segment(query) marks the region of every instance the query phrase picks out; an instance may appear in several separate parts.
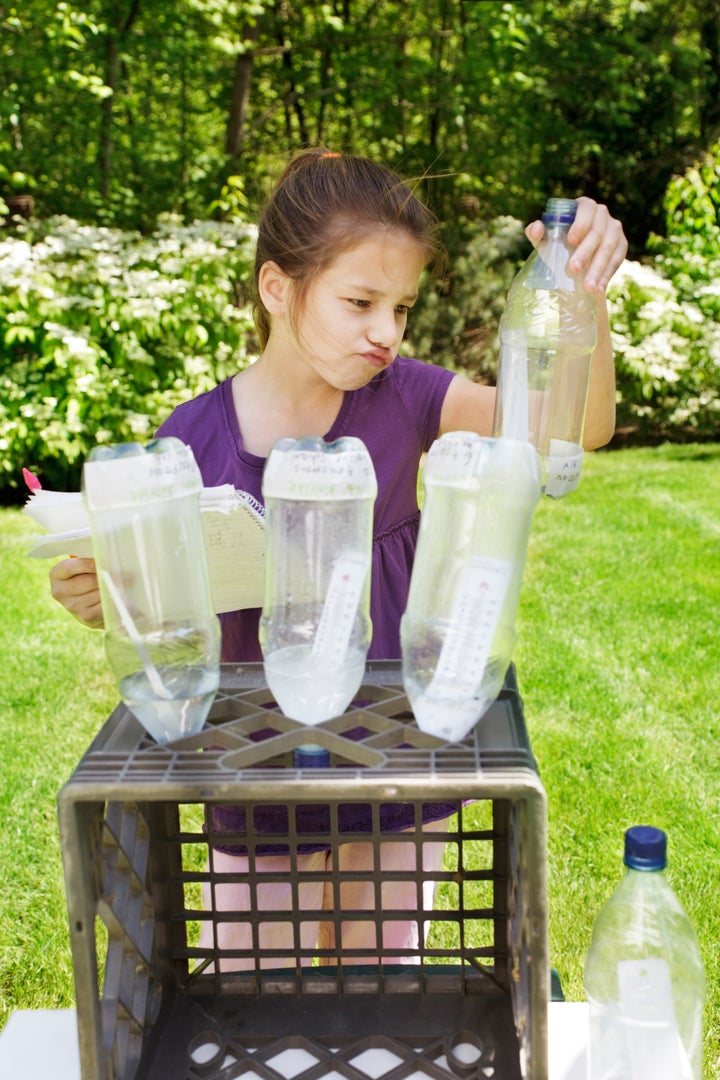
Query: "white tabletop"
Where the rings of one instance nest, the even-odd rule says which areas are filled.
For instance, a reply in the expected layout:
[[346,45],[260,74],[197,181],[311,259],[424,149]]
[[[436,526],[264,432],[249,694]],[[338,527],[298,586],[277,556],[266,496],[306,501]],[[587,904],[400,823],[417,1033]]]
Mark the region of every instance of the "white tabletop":
[[[0,1077],[4,1080],[81,1080],[76,1031],[75,1009],[34,1011],[18,1010],[12,1013],[0,1036]],[[549,1007],[548,1023],[549,1037],[549,1080],[586,1080],[587,1006],[583,1003],[552,1002]]]

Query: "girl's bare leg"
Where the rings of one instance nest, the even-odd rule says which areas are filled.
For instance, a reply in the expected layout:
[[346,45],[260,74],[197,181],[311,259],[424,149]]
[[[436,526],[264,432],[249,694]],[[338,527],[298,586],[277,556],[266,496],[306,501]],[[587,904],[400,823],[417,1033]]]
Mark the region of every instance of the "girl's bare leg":
[[[388,949],[407,950],[406,954],[385,958],[385,962],[397,964],[419,962],[418,951],[421,931],[425,942],[429,924],[417,918],[419,912],[433,909],[436,883],[432,878],[421,882],[411,879],[417,868],[418,846],[412,842],[393,841],[380,844],[380,874],[373,864],[378,847],[370,843],[355,842],[341,845],[338,851],[338,867],[340,875],[339,898],[335,899],[333,883],[326,884],[322,907],[324,911],[345,910],[366,910],[370,912],[408,912],[416,917],[403,919],[387,919],[379,924],[382,936],[381,943],[376,940],[376,921],[356,919],[340,922],[341,942],[336,942],[336,922],[320,922],[317,948],[335,950],[339,944],[343,954],[338,961],[344,964],[378,964],[378,955],[350,955],[347,950],[364,949]],[[423,835],[435,833],[441,834],[436,842],[424,839],[421,846],[423,869],[427,875],[441,871],[445,844],[442,835],[447,831],[449,819],[423,825]],[[382,878],[385,871],[405,872],[408,879],[396,881]],[[343,875],[367,875],[367,879],[342,881]],[[337,962],[334,958],[322,957],[320,963],[326,965]]]
[[[296,943],[292,921],[260,921],[260,912],[294,911],[290,856],[263,856],[256,858],[254,879],[251,883],[248,856],[234,855],[214,850],[212,854],[212,869],[216,879],[214,886],[203,883],[203,905],[207,912],[255,913],[254,919],[222,921],[218,918],[202,920],[199,945],[205,949],[234,950],[248,950],[246,957],[221,957],[219,966],[222,971],[254,970],[258,965],[255,958],[260,955],[259,967],[263,969],[295,967],[294,956],[299,948],[314,950],[317,940],[318,920],[301,921],[299,928],[300,941]],[[321,910],[323,897],[323,881],[299,881],[297,902],[301,910]],[[319,852],[297,856],[298,872],[325,870],[328,852]],[[262,876],[270,873],[284,875],[285,880],[277,879],[263,883]],[[241,876],[239,880],[222,882],[225,875]],[[267,949],[286,954],[277,956],[262,955]],[[312,957],[302,959],[302,965],[312,964]],[[205,970],[216,970],[211,966]]]

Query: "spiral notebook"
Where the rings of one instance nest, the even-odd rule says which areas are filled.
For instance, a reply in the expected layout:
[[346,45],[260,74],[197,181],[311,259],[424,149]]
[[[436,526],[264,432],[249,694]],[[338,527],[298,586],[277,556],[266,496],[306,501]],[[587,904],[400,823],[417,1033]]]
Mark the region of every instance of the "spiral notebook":
[[[229,485],[204,488],[201,495],[201,510],[214,610],[218,613],[262,606],[264,587],[264,508],[254,497]],[[64,556],[93,557],[93,549],[88,518],[80,492],[60,492],[44,489],[34,490],[25,503],[24,511],[47,531],[47,535],[29,538],[28,557],[41,558]]]

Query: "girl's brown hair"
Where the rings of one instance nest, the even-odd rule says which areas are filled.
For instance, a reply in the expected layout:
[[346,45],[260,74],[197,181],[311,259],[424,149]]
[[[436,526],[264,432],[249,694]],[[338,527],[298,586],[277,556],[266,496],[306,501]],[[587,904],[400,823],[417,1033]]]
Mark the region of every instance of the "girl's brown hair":
[[339,154],[318,148],[302,152],[287,165],[267,203],[260,218],[255,263],[255,320],[262,346],[266,345],[270,331],[270,317],[260,299],[257,287],[260,269],[265,262],[273,261],[294,281],[293,308],[297,312],[311,283],[326,266],[369,234],[385,229],[405,232],[426,249],[427,267],[434,267],[443,258],[436,219],[407,183],[390,169],[360,156]]

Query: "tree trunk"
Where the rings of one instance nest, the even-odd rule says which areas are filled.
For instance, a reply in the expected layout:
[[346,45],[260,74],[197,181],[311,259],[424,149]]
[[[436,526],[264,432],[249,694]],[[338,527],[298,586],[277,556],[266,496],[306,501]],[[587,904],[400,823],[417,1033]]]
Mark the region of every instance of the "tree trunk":
[[253,45],[257,42],[259,33],[259,22],[257,18],[254,23],[246,26],[243,31],[244,50],[236,56],[233,86],[226,132],[225,150],[227,155],[235,160],[239,159],[243,146],[245,134],[245,122],[250,95],[250,88],[254,57]]
[[297,90],[292,55],[292,45],[287,43],[283,24],[288,20],[286,5],[283,1],[279,6],[278,14],[279,18],[277,38],[281,52],[282,64],[286,71],[288,88],[284,95],[285,125],[289,145],[293,144],[292,119],[294,113],[299,128],[300,144],[305,147],[310,144],[302,102]]
[[100,145],[100,193],[103,201],[107,201],[110,195],[112,170],[114,103],[118,81],[119,53],[117,39],[114,33],[110,32],[106,45],[106,58],[105,85],[113,92],[102,100],[102,121]]
[[714,0],[701,11],[700,34],[701,45],[705,53],[708,73],[707,88],[701,106],[700,126],[703,145],[708,146],[716,139],[720,128],[720,28]]
[[110,198],[112,183],[113,133],[115,100],[119,85],[120,55],[120,43],[124,35],[129,32],[139,13],[141,0],[132,0],[127,16],[124,20],[119,20],[113,25],[109,25],[106,46],[106,59],[105,84],[112,92],[102,100],[102,119],[99,154],[100,182],[100,192],[104,202]]

